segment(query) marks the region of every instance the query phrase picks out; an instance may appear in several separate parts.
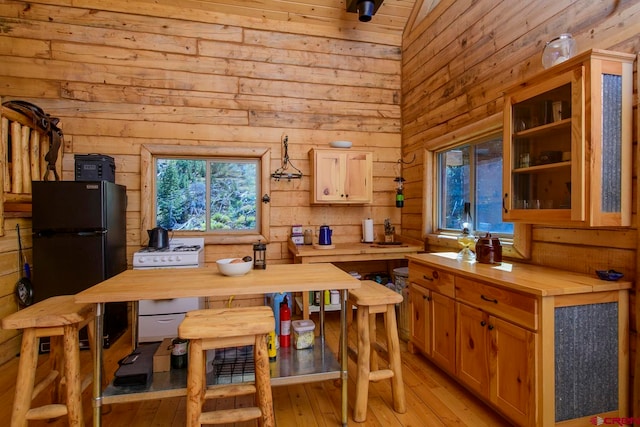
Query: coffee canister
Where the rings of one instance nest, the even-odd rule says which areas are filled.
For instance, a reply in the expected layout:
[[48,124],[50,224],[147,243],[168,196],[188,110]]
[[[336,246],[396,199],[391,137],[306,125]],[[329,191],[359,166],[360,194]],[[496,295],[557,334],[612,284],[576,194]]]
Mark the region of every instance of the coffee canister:
[[491,264],[502,263],[502,248],[499,239],[496,237],[492,237],[490,233],[487,233],[484,238],[480,238],[476,244],[476,253],[477,261],[481,263]]
[[172,339],[171,367],[174,369],[181,369],[187,367],[188,359],[188,340],[179,338]]

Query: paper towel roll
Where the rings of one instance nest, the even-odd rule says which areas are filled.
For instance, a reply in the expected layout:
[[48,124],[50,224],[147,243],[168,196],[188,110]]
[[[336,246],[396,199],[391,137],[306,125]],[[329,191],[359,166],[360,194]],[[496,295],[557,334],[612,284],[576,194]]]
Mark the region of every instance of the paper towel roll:
[[365,219],[367,220],[363,220],[362,224],[363,242],[367,243],[371,243],[374,241],[373,220],[371,219]]

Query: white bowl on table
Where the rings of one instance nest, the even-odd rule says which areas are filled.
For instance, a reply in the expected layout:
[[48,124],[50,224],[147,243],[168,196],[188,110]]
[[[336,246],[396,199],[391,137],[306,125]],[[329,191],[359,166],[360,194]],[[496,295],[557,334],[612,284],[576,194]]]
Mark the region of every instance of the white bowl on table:
[[[246,274],[252,269],[253,263],[252,261],[244,261],[240,258],[224,258],[216,261],[218,269],[223,275],[228,276],[241,276]],[[240,260],[240,262],[231,263],[235,260]]]

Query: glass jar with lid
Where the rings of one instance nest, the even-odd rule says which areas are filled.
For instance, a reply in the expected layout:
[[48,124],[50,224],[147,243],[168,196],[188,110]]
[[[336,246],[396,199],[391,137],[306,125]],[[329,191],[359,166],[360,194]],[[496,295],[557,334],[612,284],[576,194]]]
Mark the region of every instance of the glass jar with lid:
[[547,42],[543,50],[542,59],[543,67],[546,69],[565,61],[569,59],[575,55],[577,49],[576,42],[569,33],[564,33],[559,36]]

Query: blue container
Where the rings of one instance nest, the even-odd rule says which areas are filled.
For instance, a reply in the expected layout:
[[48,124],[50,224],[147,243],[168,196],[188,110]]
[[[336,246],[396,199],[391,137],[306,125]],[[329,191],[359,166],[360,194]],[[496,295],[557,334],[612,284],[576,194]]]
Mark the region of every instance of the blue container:
[[277,336],[281,335],[280,334],[280,304],[284,301],[284,297],[287,296],[288,298],[288,305],[293,313],[293,298],[292,293],[289,292],[285,293],[281,292],[279,293],[271,293],[265,294],[265,304],[271,307],[274,313],[275,321],[275,331]]

